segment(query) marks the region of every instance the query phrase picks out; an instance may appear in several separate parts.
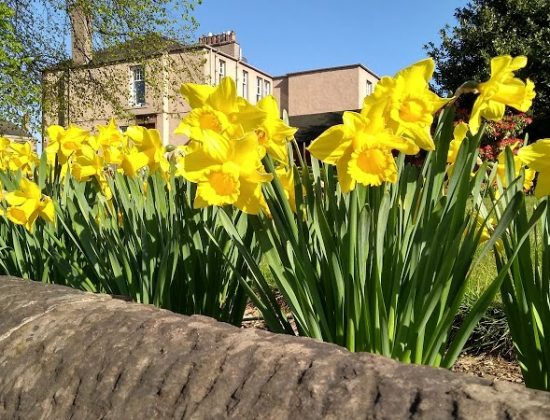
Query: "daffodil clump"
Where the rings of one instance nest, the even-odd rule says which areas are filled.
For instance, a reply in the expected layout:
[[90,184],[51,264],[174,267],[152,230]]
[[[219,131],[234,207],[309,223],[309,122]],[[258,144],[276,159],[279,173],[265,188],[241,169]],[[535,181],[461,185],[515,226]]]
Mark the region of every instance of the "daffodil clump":
[[105,196],[110,200],[111,194],[105,176],[116,171],[123,173],[127,176],[134,177],[147,169],[151,173],[159,170],[165,177],[169,171],[170,165],[165,155],[165,148],[160,137],[158,130],[135,126],[131,126],[123,133],[112,118],[108,125],[97,127],[97,134],[93,134],[89,131],[74,125],[65,128],[55,125],[48,127],[48,141],[45,151],[48,157],[48,163],[53,167],[56,161],[61,167],[62,176],[69,170],[78,181],[96,180]]
[[14,191],[5,194],[5,199],[8,205],[6,213],[6,217],[12,222],[19,225],[23,225],[30,233],[36,220],[39,216],[50,223],[55,223],[55,212],[53,203],[50,197],[42,195],[40,188],[37,184],[25,178],[22,178],[18,189]]
[[[524,193],[534,185],[537,198],[550,195],[550,138],[520,148],[517,143],[500,155],[495,165],[480,161],[478,149],[483,135],[483,120],[501,119],[507,106],[526,112],[535,96],[533,82],[515,77],[515,72],[526,66],[526,57],[501,56],[491,60],[491,76],[486,82],[468,82],[451,98],[442,98],[429,89],[435,63],[429,58],[381,79],[359,112],[344,111],[341,124],[329,128],[309,144],[310,162],[296,165],[289,146],[297,130],[284,122],[274,96],[266,96],[255,105],[238,96],[235,82],[227,76],[216,86],[185,83],[180,90],[190,109],[174,132],[189,139],[185,145],[167,150],[158,131],[131,125],[124,133],[113,120],[93,131],[74,125],[48,127],[45,151],[40,160],[29,143],[15,143],[0,137],[0,188],[0,219],[9,223],[0,224],[0,262],[9,260],[12,274],[51,280],[55,273],[88,290],[131,295],[135,300],[189,313],[204,313],[239,325],[244,311],[246,293],[257,304],[271,331],[295,333],[281,309],[259,262],[267,263],[272,279],[291,310],[300,334],[346,346],[350,351],[369,351],[407,362],[451,367],[474,326],[503,283],[517,252],[548,202],[542,199],[528,221]],[[496,254],[500,272],[456,333],[450,333],[478,255],[492,250]],[[455,121],[454,103],[462,91],[478,93],[468,123]],[[20,263],[22,242],[44,252],[44,259],[31,255],[28,264]],[[420,168],[406,163],[405,155],[421,155],[424,159]],[[522,230],[522,237],[509,237]],[[503,251],[509,259],[498,259]]]
[[420,149],[434,150],[435,146],[430,131],[434,114],[449,101],[438,96],[429,89],[429,82],[434,70],[434,60],[427,59],[402,70],[393,77],[383,77],[376,86],[373,94],[365,98],[361,113],[345,112],[343,116],[343,124],[331,127],[312,142],[308,149],[313,156],[322,161],[337,167],[338,177],[342,191],[349,192],[355,188],[356,183],[375,186],[381,185],[385,181],[395,183],[397,179],[397,168],[393,154],[394,150],[409,155],[416,155]]
[[32,231],[36,220],[42,218],[48,222],[53,223],[55,219],[55,211],[51,198],[42,194],[39,186],[28,177],[32,178],[39,159],[31,142],[16,142],[0,136],[0,172],[8,174],[21,174],[21,178],[18,184],[18,188],[8,192],[4,192],[0,182],[0,202],[4,203],[3,208],[0,208],[0,214],[15,224],[22,225],[30,232]]
[[[170,165],[158,131],[138,126],[130,126],[125,133],[120,130],[113,118],[106,126],[98,126],[95,134],[74,124],[66,128],[56,125],[48,126],[47,132],[46,146],[44,150],[47,165],[51,173],[58,171],[62,180],[69,172],[73,178],[81,182],[95,181],[106,200],[112,200],[112,192],[107,179],[117,172],[130,177],[160,172],[165,180],[169,178]],[[30,142],[19,143],[0,137],[0,171],[14,174],[20,172],[22,176],[21,186],[17,196],[9,193],[4,196],[9,206],[5,216],[12,222],[23,225],[30,231],[38,215],[49,222],[54,222],[53,207],[50,197],[38,198],[37,185],[33,180],[38,165],[40,161]],[[28,199],[24,204],[21,200],[24,196]]]
[[5,172],[16,172],[21,170],[23,174],[28,175],[32,173],[39,159],[30,141],[22,142],[16,142],[0,136],[0,171]]
[[262,162],[265,156],[269,155],[283,168],[289,165],[287,144],[297,129],[288,126],[280,119],[278,105],[272,96],[264,97],[255,107],[243,98],[237,96],[235,82],[227,76],[215,87],[190,83],[182,85],[181,92],[192,108],[191,112],[184,118],[175,132],[189,137],[189,142],[183,148],[183,156],[178,163],[178,173],[198,186],[194,202],[195,208],[214,206],[233,205],[248,214],[269,213],[262,189],[262,185],[271,181],[274,175],[267,172]]

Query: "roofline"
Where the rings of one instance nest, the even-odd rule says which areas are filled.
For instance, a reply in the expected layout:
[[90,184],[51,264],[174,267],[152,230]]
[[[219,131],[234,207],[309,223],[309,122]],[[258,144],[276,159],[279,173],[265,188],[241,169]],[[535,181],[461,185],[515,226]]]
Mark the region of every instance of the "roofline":
[[[68,70],[93,69],[102,67],[124,63],[131,63],[136,61],[125,58],[120,58],[102,62],[97,63],[93,61],[93,57],[90,62],[85,64],[66,66],[61,67],[59,65],[46,68],[41,73],[46,73],[63,71]],[[183,46],[180,48],[175,48],[169,51],[165,51],[169,54],[174,53],[178,53],[190,50],[197,49],[201,49],[202,46],[198,44],[195,45]],[[139,58],[150,58],[159,57],[166,52],[156,52]],[[70,59],[65,61],[66,62],[70,62]]]
[[36,142],[37,140],[30,134],[21,135],[11,134],[1,134],[0,136],[17,142],[23,142],[27,141]]
[[[209,45],[199,44],[192,44],[194,45],[184,46],[167,51],[167,54],[178,54],[186,51],[199,50],[210,50],[229,59],[241,64],[259,73],[272,79],[275,79],[270,74],[251,65],[249,63],[221,51],[216,48]],[[135,61],[125,58],[122,58],[99,63],[92,62],[85,64],[67,67],[57,67],[47,68],[43,70],[43,73],[54,73],[67,70],[94,69],[124,63],[131,63]],[[161,51],[141,58],[152,58],[157,57],[163,54]]]
[[356,68],[358,67],[361,68],[379,80],[382,78],[362,64],[358,63],[356,64],[344,65],[340,66],[328,67],[320,68],[288,73],[278,76],[274,76],[273,79],[280,79],[291,76],[299,75],[316,73],[334,70],[342,70]]
[[216,48],[209,45],[202,45],[199,47],[203,47],[214,51],[218,54],[228,58],[237,62],[247,67],[272,79],[274,79],[274,77],[268,73],[254,66],[253,66],[246,61],[239,59],[221,51]]

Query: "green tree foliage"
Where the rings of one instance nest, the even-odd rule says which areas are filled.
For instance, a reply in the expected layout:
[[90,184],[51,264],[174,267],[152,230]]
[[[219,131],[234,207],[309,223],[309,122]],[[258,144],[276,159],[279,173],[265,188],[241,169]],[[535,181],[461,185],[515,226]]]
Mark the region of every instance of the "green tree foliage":
[[456,9],[454,15],[457,20],[456,26],[452,27],[447,26],[440,31],[440,44],[428,43],[425,48],[429,55],[436,61],[437,67],[434,76],[437,83],[443,93],[452,93],[466,80],[484,81],[489,77],[489,64],[491,57],[504,54],[517,55],[524,55],[528,57],[528,66],[517,74],[521,78],[531,77],[535,84],[537,96],[533,104],[533,113],[536,118],[550,115],[550,0],[471,0],[465,7]]
[[21,110],[25,109],[27,104],[36,99],[36,90],[26,88],[32,84],[32,79],[29,74],[28,69],[33,61],[25,54],[24,45],[20,42],[13,24],[14,12],[11,8],[4,4],[0,4],[0,112],[1,110],[0,118],[4,115],[9,116],[15,116],[22,117]]
[[[196,27],[196,22],[192,15],[194,8],[202,0],[3,0],[0,6],[0,117],[18,124],[28,122],[36,130],[40,125],[42,94],[41,83],[44,70],[54,67],[62,69],[71,68],[71,26],[70,11],[77,6],[91,17],[94,51],[101,51],[104,60],[110,51],[124,51],[124,58],[138,62],[150,53],[151,49],[144,48],[144,44],[154,45],[156,51],[160,51],[169,43],[188,44]],[[103,90],[111,92],[111,96],[116,97],[110,88]]]

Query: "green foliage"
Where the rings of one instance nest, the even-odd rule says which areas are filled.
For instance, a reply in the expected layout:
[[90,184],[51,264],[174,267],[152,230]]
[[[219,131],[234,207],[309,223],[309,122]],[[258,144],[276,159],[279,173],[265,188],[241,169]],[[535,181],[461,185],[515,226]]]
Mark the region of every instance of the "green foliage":
[[[350,351],[368,351],[385,355],[402,361],[450,367],[484,312],[492,302],[504,274],[500,274],[476,301],[456,335],[450,335],[454,320],[464,300],[469,276],[479,260],[492,248],[511,220],[522,199],[522,194],[514,195],[482,251],[477,255],[483,229],[491,215],[484,199],[489,190],[485,187],[496,175],[484,164],[474,177],[469,176],[475,166],[481,133],[464,141],[452,174],[446,178],[447,152],[453,129],[453,110],[448,108],[441,116],[435,138],[437,150],[429,154],[421,170],[405,164],[401,155],[398,183],[366,188],[359,186],[350,194],[341,194],[332,166],[322,166],[313,158],[311,171],[304,165],[294,175],[302,181],[296,186],[297,215],[293,214],[280,183],[276,179],[267,197],[273,219],[257,220],[258,238],[274,279],[292,312],[300,334],[347,347]],[[271,313],[271,297],[266,289],[267,280],[252,258],[247,259],[259,292],[255,298],[264,304],[260,307],[270,328],[276,331],[287,330],[286,321],[279,312]],[[246,242],[231,227],[231,220],[225,217],[224,224],[237,242],[240,251],[246,254]]]
[[39,88],[29,71],[29,66],[32,65],[32,59],[25,50],[25,46],[20,37],[14,25],[15,11],[6,4],[2,3],[0,6],[0,110],[3,119],[7,118],[21,125],[23,117],[31,105],[38,103],[40,99]]
[[[247,280],[247,270],[243,257],[237,252],[230,237],[218,221],[219,209],[193,209],[191,185],[180,178],[171,177],[167,182],[157,173],[145,178],[129,178],[117,173],[109,183],[114,195],[111,203],[104,198],[95,182],[81,183],[67,175],[61,182],[55,173],[47,176],[44,170],[38,178],[46,193],[53,197],[56,203],[57,225],[37,221],[33,234],[0,216],[0,272],[44,282],[61,284],[89,291],[126,296],[137,302],[151,304],[185,314],[203,314],[237,325],[241,323],[247,300],[245,288],[241,282]],[[234,227],[247,241],[251,255],[259,261],[259,251],[246,215],[234,210],[229,216]],[[8,190],[16,189],[18,177],[0,173],[0,179]]]
[[518,73],[519,77],[530,76],[534,82],[537,94],[533,104],[534,116],[549,115],[550,109],[550,0],[471,0],[465,7],[456,9],[455,14],[458,23],[452,28],[446,27],[440,31],[440,44],[428,43],[425,47],[428,53],[436,62],[435,80],[443,92],[452,93],[466,80],[484,81],[489,77],[489,63],[491,58],[499,55],[508,54],[513,56],[524,55],[528,57],[527,67]]
[[[95,51],[125,50],[125,59],[140,63],[149,55],[153,44],[157,53],[177,43],[181,45],[189,44],[197,24],[192,15],[194,7],[202,0],[4,0],[0,6],[0,116],[18,125],[26,125],[34,132],[41,127],[42,78],[44,70],[53,68],[65,70],[72,68],[70,57],[71,22],[68,11],[78,6],[92,18],[93,45]],[[111,103],[116,110],[119,97],[127,98],[127,92],[120,92],[120,81],[111,84],[111,74],[103,74],[100,78],[88,75],[78,84],[85,84]],[[157,72],[151,72],[149,82],[154,86]],[[150,47],[143,48],[144,43]]]
[[[511,264],[502,284],[501,293],[505,311],[518,358],[525,382],[528,387],[550,391],[550,212],[548,208],[548,198],[539,202],[531,217],[527,206],[521,206],[515,217],[512,225],[503,238],[503,247],[495,253],[495,260],[498,268]],[[512,152],[508,148],[507,153],[508,172],[506,177],[511,181],[515,176]],[[541,216],[534,233],[522,244],[520,238],[528,235],[536,215]],[[514,188],[501,191],[505,198],[503,205],[509,200]],[[521,188],[521,180],[518,187]]]

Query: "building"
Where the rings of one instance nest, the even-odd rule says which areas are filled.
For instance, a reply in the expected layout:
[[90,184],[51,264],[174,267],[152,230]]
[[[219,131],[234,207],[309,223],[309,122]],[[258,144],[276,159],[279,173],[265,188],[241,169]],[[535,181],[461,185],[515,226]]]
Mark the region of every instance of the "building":
[[[238,93],[255,105],[263,96],[272,94],[278,99],[282,109],[287,109],[291,124],[300,129],[299,139],[303,140],[311,139],[324,128],[339,122],[343,111],[361,109],[363,98],[371,92],[379,77],[361,64],[293,73],[274,78],[264,71],[252,66],[243,57],[234,31],[202,36],[195,46],[187,46],[159,37],[128,44],[117,50],[92,51],[90,21],[77,10],[71,13],[72,33],[72,60],[64,65],[45,71],[43,75],[44,96],[43,126],[76,124],[88,128],[106,124],[112,116],[117,116],[117,121],[122,127],[135,124],[158,129],[165,144],[181,144],[187,141],[186,137],[173,134],[181,119],[190,109],[179,93],[179,87],[186,82],[217,84],[223,77],[230,76],[236,81]],[[131,50],[137,50],[143,59],[139,62],[132,58]]]
[[[198,45],[190,47],[176,43],[168,44],[161,54],[153,50],[143,62],[135,62],[125,55],[125,51],[102,51],[90,57],[90,53],[83,54],[73,36],[73,59],[70,67],[49,69],[43,74],[44,98],[43,126],[76,124],[88,128],[107,123],[111,117],[117,115],[117,121],[122,127],[135,124],[158,129],[165,144],[180,144],[186,141],[186,137],[173,134],[181,119],[190,109],[179,93],[180,84],[188,82],[217,84],[224,76],[231,76],[236,80],[239,94],[254,104],[263,97],[272,93],[273,78],[267,73],[252,66],[243,58],[234,31],[201,37]],[[150,49],[155,43],[150,40],[141,44]],[[102,80],[101,84],[94,85],[94,80]],[[106,89],[104,81],[109,81]]]
[[30,133],[12,123],[0,119],[0,136],[16,142],[24,142],[28,141],[32,142],[34,147],[35,140],[32,137]]
[[341,123],[343,111],[351,110],[356,111],[361,110],[364,98],[372,93],[379,78],[376,74],[361,64],[353,64],[344,66],[327,68],[291,73],[273,78],[274,88],[274,95],[277,99],[282,109],[287,110],[290,125],[300,128],[295,138],[300,142],[307,142],[316,137],[323,131],[330,126]]

